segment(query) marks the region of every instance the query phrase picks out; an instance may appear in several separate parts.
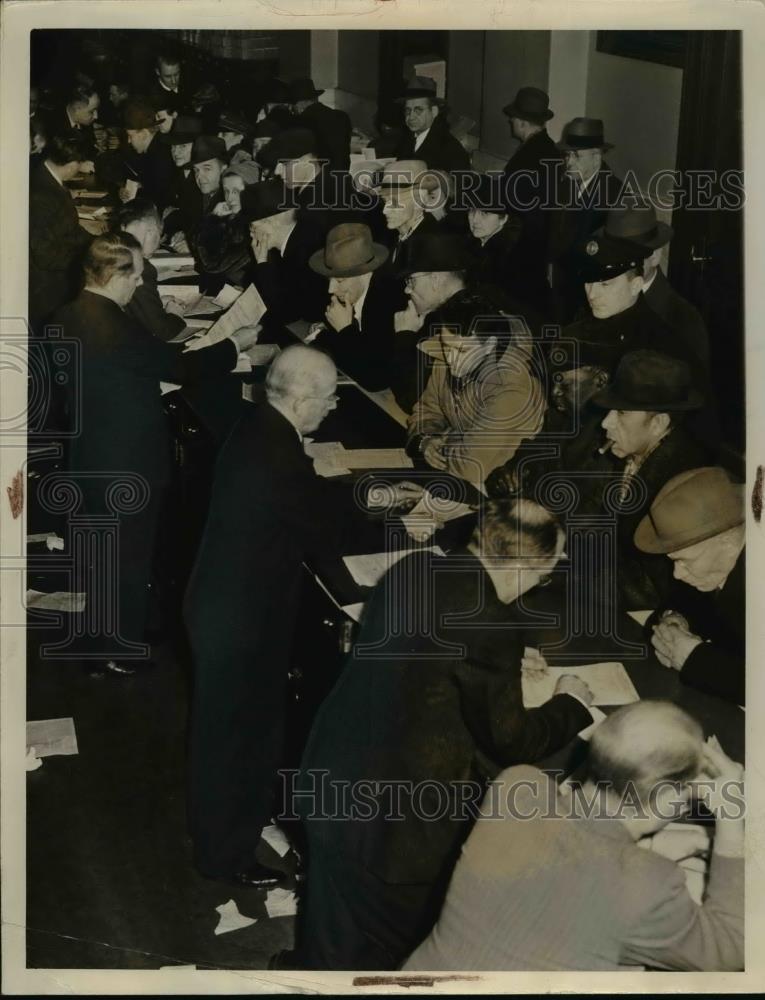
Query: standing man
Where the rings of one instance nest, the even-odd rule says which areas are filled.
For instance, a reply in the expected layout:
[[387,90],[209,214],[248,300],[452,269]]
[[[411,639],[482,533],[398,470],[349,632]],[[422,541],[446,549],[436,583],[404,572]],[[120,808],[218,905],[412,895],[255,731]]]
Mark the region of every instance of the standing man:
[[350,144],[352,127],[349,116],[343,111],[330,108],[320,102],[319,97],[325,91],[316,89],[311,78],[299,78],[290,83],[290,93],[295,114],[295,126],[309,129],[316,135],[319,146],[319,154],[322,159],[327,160],[331,170],[348,171],[350,164]]
[[547,269],[550,213],[558,186],[562,157],[561,152],[547,132],[545,125],[555,114],[549,107],[549,97],[543,90],[533,87],[521,87],[511,102],[502,109],[507,117],[514,137],[521,143],[504,167],[504,192],[507,207],[521,222],[521,233],[511,256],[514,287],[526,289],[523,296],[545,315],[549,307],[550,289],[547,278]]
[[674,584],[665,602],[646,624],[658,659],[664,666],[678,671],[683,683],[740,705],[745,704],[745,515],[743,487],[732,482],[723,468],[709,467],[684,472],[666,483],[637,528],[634,538],[637,549],[650,554],[667,554],[673,565]]
[[153,83],[150,96],[156,100],[156,107],[166,109],[171,113],[176,113],[185,110],[184,106],[187,102],[181,86],[182,69],[179,57],[175,54],[168,51],[158,53],[154,67],[155,79]]
[[449,130],[446,119],[441,113],[443,103],[436,96],[436,82],[430,78],[415,76],[407,85],[402,97],[397,100],[404,105],[404,119],[407,131],[396,151],[397,158],[409,160],[416,159],[423,160],[431,170],[453,171],[470,169],[470,155]]
[[97,151],[97,146],[93,124],[97,121],[100,102],[99,95],[93,84],[76,84],[68,93],[63,108],[54,114],[49,126],[49,134],[64,134],[72,130],[78,132],[87,144],[87,161],[94,161]]
[[604,224],[609,209],[620,204],[623,184],[611,171],[603,156],[614,145],[605,141],[603,123],[601,119],[575,118],[564,129],[558,148],[563,153],[565,167],[556,196],[556,206],[551,215],[550,224],[549,260],[552,266],[552,288],[555,319],[562,324],[571,322],[585,303],[577,273],[577,248],[586,242],[589,235]]
[[129,164],[132,168],[140,185],[142,195],[154,204],[161,214],[170,202],[175,171],[173,160],[167,145],[160,138],[160,127],[156,120],[156,113],[152,104],[136,102],[129,102],[125,109],[124,122],[128,143],[134,155],[130,157]]
[[313,348],[297,345],[284,350],[270,366],[266,383],[267,402],[248,408],[222,448],[216,466],[208,520],[185,600],[185,617],[195,664],[190,737],[189,812],[196,868],[206,877],[231,881],[242,886],[269,886],[280,880],[282,874],[257,862],[254,855],[263,829],[271,816],[273,789],[281,759],[290,637],[294,631],[303,560],[309,555],[340,555],[345,538],[358,529],[350,496],[317,475],[303,449],[303,436],[317,429],[336,404],[336,369],[330,358]]

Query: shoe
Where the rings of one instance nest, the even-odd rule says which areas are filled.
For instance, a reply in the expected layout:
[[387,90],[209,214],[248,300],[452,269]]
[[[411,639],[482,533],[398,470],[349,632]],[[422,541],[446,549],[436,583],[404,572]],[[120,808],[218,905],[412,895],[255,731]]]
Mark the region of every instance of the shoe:
[[273,887],[285,880],[286,876],[284,872],[269,867],[256,860],[250,867],[235,874],[229,878],[224,880],[236,885],[246,887]]

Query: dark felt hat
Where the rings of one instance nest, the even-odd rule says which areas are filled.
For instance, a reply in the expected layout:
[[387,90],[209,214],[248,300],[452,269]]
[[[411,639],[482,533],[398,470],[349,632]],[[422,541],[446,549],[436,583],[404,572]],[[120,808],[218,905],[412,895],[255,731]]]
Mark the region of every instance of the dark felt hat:
[[154,106],[150,101],[129,101],[125,107],[123,119],[125,130],[137,131],[145,129],[152,129],[157,127],[156,114],[156,110]]
[[415,233],[403,243],[403,252],[398,271],[400,275],[405,276],[419,272],[460,271],[468,269],[476,263],[468,237],[453,233],[440,234],[432,233],[419,234]]
[[454,206],[458,209],[477,209],[498,214],[506,214],[508,210],[505,197],[506,177],[503,173],[486,174],[474,172],[459,172],[455,178]]
[[289,86],[289,91],[291,103],[295,103],[305,100],[313,100],[325,92],[323,89],[317,89],[311,79],[306,77],[293,80]]
[[601,282],[625,273],[641,264],[651,252],[648,248],[620,239],[615,239],[605,235],[604,230],[593,234],[582,244],[577,247],[577,261],[579,278],[586,283]]
[[247,136],[251,131],[251,127],[250,123],[244,115],[236,111],[230,110],[225,110],[220,112],[218,120],[218,130],[222,132],[231,132]]
[[254,125],[250,133],[252,138],[272,138],[279,134],[283,129],[280,124],[270,117],[266,117]]
[[439,104],[443,102],[437,97],[437,88],[435,80],[431,78],[423,76],[415,76],[407,82],[403,91],[400,97],[396,98],[396,103],[403,103],[410,99],[421,97],[429,97],[435,102]]
[[586,366],[601,368],[611,373],[615,368],[622,352],[622,344],[612,337],[598,338],[593,331],[586,328],[579,329],[580,324],[574,324],[563,331],[564,361],[559,363],[557,359],[557,347],[551,344],[551,363],[563,372]]
[[517,92],[514,100],[502,109],[504,114],[509,117],[515,117],[535,123],[540,124],[552,118],[555,114],[549,108],[549,95],[539,88],[531,87],[522,87]]
[[612,209],[608,214],[605,226],[593,235],[597,238],[600,233],[615,239],[624,240],[652,251],[668,244],[674,235],[671,226],[657,220],[655,209],[650,203],[640,203],[634,206],[626,206]]
[[170,145],[176,145],[193,143],[198,136],[202,134],[202,123],[201,118],[195,116],[183,115],[179,115],[175,120],[170,132],[161,134],[162,141]]
[[291,98],[289,88],[285,82],[277,78],[272,78],[265,85],[263,98],[265,104],[291,104]]
[[611,383],[593,397],[593,402],[602,408],[633,411],[666,412],[686,411],[700,408],[703,402],[703,396],[693,388],[690,368],[685,361],[650,350],[637,350],[625,354],[620,361]]
[[224,141],[216,136],[206,135],[200,135],[194,140],[191,157],[191,163],[196,164],[214,159],[218,159],[224,162],[226,161],[226,149]]
[[296,204],[293,193],[284,184],[280,178],[274,178],[247,186],[241,193],[241,217],[248,222],[254,222],[277,215],[295,208]]
[[347,277],[363,275],[375,270],[388,258],[388,251],[385,246],[373,242],[371,232],[367,225],[359,223],[344,223],[332,228],[327,235],[325,247],[313,253],[309,260],[310,267],[316,272],[327,277]]
[[745,519],[744,485],[732,482],[726,471],[720,467],[702,467],[683,472],[669,480],[657,494],[648,512],[639,523],[634,535],[634,544],[642,551],[656,554],[674,552],[689,547],[744,523]]
[[279,162],[285,160],[295,160],[307,154],[314,154],[317,152],[315,135],[310,129],[300,128],[291,128],[280,132],[272,138],[271,142],[260,151],[258,158],[262,165],[272,170]]
[[571,150],[573,151],[599,148],[605,150],[613,148],[613,144],[606,142],[604,138],[604,128],[602,119],[582,117],[576,117],[564,127],[562,137],[557,144],[558,148],[563,151]]

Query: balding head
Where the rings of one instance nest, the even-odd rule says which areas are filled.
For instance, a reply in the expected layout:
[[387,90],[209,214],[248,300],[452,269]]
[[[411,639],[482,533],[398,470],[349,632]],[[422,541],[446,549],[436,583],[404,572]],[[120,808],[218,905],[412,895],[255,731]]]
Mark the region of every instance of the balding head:
[[610,716],[596,729],[592,739],[587,766],[589,779],[596,783],[601,782],[610,784],[614,791],[621,794],[630,783],[640,792],[647,791],[659,781],[686,781],[696,777],[701,767],[703,736],[700,725],[678,706],[668,702],[645,700],[625,706]]
[[319,350],[303,345],[295,345],[284,350],[276,358],[270,367],[266,381],[267,400],[287,417],[302,434],[316,429],[327,414],[336,404],[335,392],[337,377],[336,368],[332,359]]

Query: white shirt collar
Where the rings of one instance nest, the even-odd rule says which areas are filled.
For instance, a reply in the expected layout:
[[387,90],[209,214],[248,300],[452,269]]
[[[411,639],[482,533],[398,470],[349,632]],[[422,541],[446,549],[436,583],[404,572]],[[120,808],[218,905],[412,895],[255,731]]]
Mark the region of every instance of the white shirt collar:
[[51,167],[47,159],[45,162],[45,166],[51,175],[62,188],[66,187],[61,180]]
[[371,274],[370,279],[364,291],[357,301],[353,305],[353,311],[354,317],[358,323],[361,329],[361,317],[364,304],[366,298],[369,290],[369,286],[371,282]]
[[285,229],[285,235],[281,244],[279,248],[279,253],[283,256],[285,251],[286,245],[297,223],[298,222],[292,222],[289,227]]
[[404,241],[410,237],[414,233],[425,217],[424,212],[409,230],[407,230],[405,235],[402,235],[400,230],[398,238],[400,243]]
[[658,272],[658,268],[654,273],[649,281],[644,284],[642,291],[645,293],[650,289],[656,278]]
[[429,128],[415,136],[414,143],[414,150],[417,151],[421,146],[425,140],[429,133],[430,129]]
[[170,88],[165,85],[164,84],[159,76],[157,78],[160,86],[163,90],[169,93],[178,94],[178,88]]
[[66,114],[69,122],[72,129],[79,130],[80,126],[72,120],[68,107],[64,110],[66,110]]
[[580,179],[577,179],[577,196],[579,197],[594,183],[599,171],[595,171],[585,182]]

